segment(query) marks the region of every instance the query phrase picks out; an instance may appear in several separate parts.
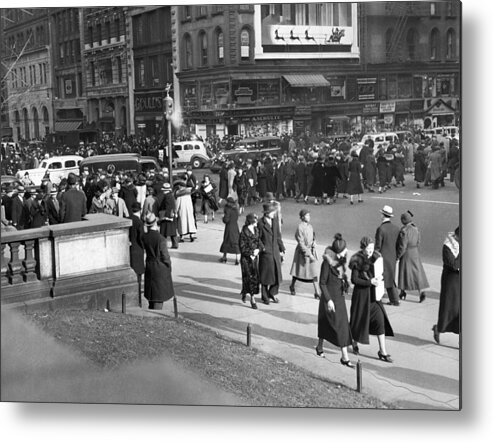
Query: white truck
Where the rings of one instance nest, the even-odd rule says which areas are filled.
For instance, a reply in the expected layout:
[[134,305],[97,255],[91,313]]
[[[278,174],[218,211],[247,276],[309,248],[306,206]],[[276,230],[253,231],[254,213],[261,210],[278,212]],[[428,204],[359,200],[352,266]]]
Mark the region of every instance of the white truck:
[[43,178],[47,172],[49,173],[50,181],[55,184],[59,184],[62,179],[68,177],[69,173],[74,173],[75,175],[79,175],[79,165],[83,158],[83,157],[75,155],[68,155],[64,156],[54,157],[42,159],[39,167],[35,169],[19,170],[16,175],[18,179],[22,180],[27,172],[31,181],[33,182],[35,186],[40,186]]

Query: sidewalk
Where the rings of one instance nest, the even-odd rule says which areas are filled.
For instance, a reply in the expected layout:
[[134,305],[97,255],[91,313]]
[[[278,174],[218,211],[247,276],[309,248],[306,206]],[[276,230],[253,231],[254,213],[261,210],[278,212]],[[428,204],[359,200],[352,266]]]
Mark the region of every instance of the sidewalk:
[[[220,219],[208,224],[199,223],[198,241],[181,243],[178,250],[170,250],[175,288],[177,294],[179,314],[183,317],[200,323],[232,339],[246,344],[246,328],[249,323],[252,329],[252,346],[307,369],[317,375],[356,389],[356,371],[339,364],[340,350],[325,342],[325,360],[316,356],[314,348],[317,343],[317,323],[318,301],[313,298],[313,285],[297,283],[297,296],[290,296],[288,287],[290,280],[289,272],[295,247],[295,240],[283,239],[287,250],[283,267],[283,279],[279,295],[280,303],[267,305],[258,302],[258,310],[251,309],[249,302],[243,304],[240,299],[241,281],[241,268],[234,265],[234,258],[230,255],[227,264],[219,263],[219,250],[223,234],[223,226]],[[441,335],[441,346],[434,343],[431,327],[437,321],[441,267],[425,264],[425,269],[431,288],[424,303],[419,304],[416,294],[410,294],[400,307],[385,306],[396,337],[388,338],[387,348],[393,359],[393,365],[379,361],[377,356],[378,346],[376,337],[370,337],[370,346],[360,345],[360,357],[350,354],[351,361],[361,360],[363,368],[363,391],[402,408],[459,410],[459,337],[450,333]],[[139,315],[173,315],[173,303],[167,302],[163,311],[151,311],[146,308],[128,308],[127,313]],[[326,245],[319,245],[318,252],[321,257]],[[347,301],[348,313],[350,305],[350,297]]]

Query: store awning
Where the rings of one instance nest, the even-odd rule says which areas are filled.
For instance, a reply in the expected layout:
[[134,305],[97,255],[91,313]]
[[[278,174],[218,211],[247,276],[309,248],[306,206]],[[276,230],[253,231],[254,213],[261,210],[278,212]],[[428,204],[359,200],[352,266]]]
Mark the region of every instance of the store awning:
[[81,121],[56,121],[55,124],[55,132],[69,132],[74,131],[79,129],[82,123]]
[[295,74],[291,75],[284,75],[285,80],[293,87],[326,87],[330,86],[330,82],[326,80],[324,76],[320,74]]

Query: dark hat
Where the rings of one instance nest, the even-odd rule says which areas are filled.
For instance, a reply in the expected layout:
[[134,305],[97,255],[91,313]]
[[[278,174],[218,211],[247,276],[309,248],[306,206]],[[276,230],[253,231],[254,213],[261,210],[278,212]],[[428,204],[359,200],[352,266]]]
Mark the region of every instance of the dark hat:
[[31,194],[35,194],[37,193],[37,189],[33,187],[29,188],[26,190]]
[[412,221],[413,214],[409,210],[407,211],[401,215],[401,220],[402,224],[406,225]]
[[17,187],[17,191],[20,192],[24,192],[25,190],[24,186],[22,185],[18,185]]
[[69,175],[67,179],[67,184],[70,185],[75,185],[77,181],[75,175]]
[[332,244],[331,248],[336,254],[341,252],[346,249],[346,241],[345,241],[340,233],[336,233],[335,237],[334,235],[334,240]]
[[265,196],[265,200],[269,201],[273,201],[275,200],[274,196],[272,192],[266,192]]
[[254,221],[258,219],[257,215],[254,213],[249,213],[246,217],[246,222],[248,225],[253,224]]
[[372,238],[368,236],[364,236],[360,241],[360,247],[361,249],[365,249],[369,244],[374,243],[373,239]]
[[226,200],[227,203],[231,204],[235,204],[236,201],[235,200],[233,197],[227,197]]
[[134,213],[137,212],[141,210],[141,206],[140,202],[139,202],[135,201],[137,202],[132,203],[131,207],[131,211]]
[[387,217],[393,217],[393,210],[391,206],[385,205],[381,211],[380,209],[380,213]]
[[310,213],[309,210],[305,209],[301,209],[299,213],[299,215],[300,219],[304,219],[303,218],[306,214]]
[[266,203],[264,204],[263,205],[263,211],[264,213],[268,213],[275,212],[277,209],[275,205],[271,203]]
[[351,156],[354,157],[358,157],[358,153],[354,150],[351,152]]
[[157,219],[154,213],[152,212],[148,212],[146,215],[144,220],[146,225],[147,226],[149,227],[154,225],[157,223]]

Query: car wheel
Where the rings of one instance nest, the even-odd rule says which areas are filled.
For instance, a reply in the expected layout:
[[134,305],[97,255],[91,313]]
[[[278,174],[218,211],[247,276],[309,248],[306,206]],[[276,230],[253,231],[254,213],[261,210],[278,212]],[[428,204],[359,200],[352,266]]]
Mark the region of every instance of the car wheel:
[[201,167],[202,165],[202,163],[200,159],[198,158],[193,158],[191,162],[192,168],[197,169]]

